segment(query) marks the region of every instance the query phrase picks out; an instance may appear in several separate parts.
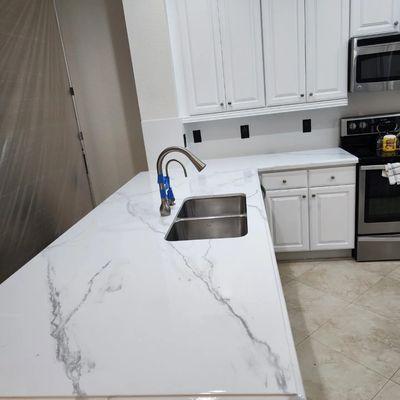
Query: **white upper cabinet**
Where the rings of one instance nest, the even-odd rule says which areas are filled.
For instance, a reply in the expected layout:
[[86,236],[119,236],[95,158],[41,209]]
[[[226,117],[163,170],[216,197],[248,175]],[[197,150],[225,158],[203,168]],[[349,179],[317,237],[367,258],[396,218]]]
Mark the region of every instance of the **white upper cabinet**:
[[399,32],[400,8],[400,0],[351,0],[351,36],[358,36],[394,32]]
[[347,99],[347,69],[349,29],[349,0],[262,0],[263,12],[263,24],[267,105],[272,106],[325,101],[343,99]]
[[176,0],[182,46],[182,61],[185,78],[186,94],[190,114],[201,114],[261,107],[265,106],[265,90],[263,66],[262,39],[260,0]]
[[267,105],[280,105],[302,103],[306,102],[305,71],[305,33],[304,0],[262,0],[263,12],[264,44]]
[[182,50],[184,57],[183,67],[185,76],[185,83],[188,107],[191,114],[213,113],[225,110],[225,94],[221,43],[218,13],[218,6],[216,0],[180,0],[176,2],[179,19],[180,35],[182,43]]
[[[167,0],[179,107],[186,122],[193,122],[228,118],[232,115],[247,116],[325,107],[331,105],[347,105],[347,78],[348,42],[350,30],[350,0]],[[373,0],[359,0],[369,2]],[[385,7],[388,0],[384,0]]]
[[306,17],[307,25],[306,29],[307,89],[307,102],[313,102],[345,98],[347,97],[347,62],[349,31],[349,0],[306,0]]
[[262,34],[260,0],[219,0],[218,4],[219,6],[222,40],[222,46],[226,93],[227,106],[227,110],[236,110],[254,108],[265,106],[265,90],[263,66]]

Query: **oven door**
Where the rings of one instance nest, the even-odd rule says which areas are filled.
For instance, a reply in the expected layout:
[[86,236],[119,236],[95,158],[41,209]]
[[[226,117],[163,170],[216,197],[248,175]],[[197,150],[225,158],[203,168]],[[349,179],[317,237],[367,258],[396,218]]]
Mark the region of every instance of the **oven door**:
[[[350,86],[349,88],[351,92],[364,91],[375,91],[396,90],[400,90],[400,42],[393,42],[383,44],[367,46],[358,46],[353,51],[352,64],[350,74]],[[360,43],[363,41],[359,39],[358,42]]]
[[358,210],[358,234],[375,234],[400,233],[400,185],[390,185],[388,179],[381,176],[384,169],[384,165],[368,165],[360,167],[358,187],[359,191]]

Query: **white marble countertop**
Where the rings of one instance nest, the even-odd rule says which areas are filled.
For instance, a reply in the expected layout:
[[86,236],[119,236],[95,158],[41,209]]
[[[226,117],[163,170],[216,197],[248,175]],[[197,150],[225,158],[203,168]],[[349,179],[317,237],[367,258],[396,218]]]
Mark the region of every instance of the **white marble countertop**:
[[[154,172],[141,173],[96,208],[0,286],[0,397],[74,396],[78,395],[97,396],[185,395],[192,396],[201,394],[254,395],[304,394],[259,183],[258,171],[263,170],[349,164],[357,163],[357,159],[340,149],[323,150],[212,160],[201,174],[191,171],[188,179],[184,179],[178,171],[174,173],[173,184],[177,203],[170,217],[159,217],[159,196]],[[190,195],[245,193],[247,197],[248,219],[248,234],[242,238],[171,242],[164,241],[164,236],[183,200]]]

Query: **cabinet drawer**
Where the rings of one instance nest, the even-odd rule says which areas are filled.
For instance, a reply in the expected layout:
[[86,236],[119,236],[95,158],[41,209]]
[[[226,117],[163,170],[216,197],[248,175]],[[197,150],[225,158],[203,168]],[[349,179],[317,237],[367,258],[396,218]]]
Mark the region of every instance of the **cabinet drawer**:
[[356,180],[356,170],[354,166],[349,166],[345,167],[329,168],[321,169],[309,170],[309,187],[326,186],[334,186],[339,185],[354,184]]
[[302,188],[307,187],[307,170],[301,170],[299,171],[283,171],[271,173],[267,173],[262,175],[262,183],[266,190],[287,189],[298,188]]

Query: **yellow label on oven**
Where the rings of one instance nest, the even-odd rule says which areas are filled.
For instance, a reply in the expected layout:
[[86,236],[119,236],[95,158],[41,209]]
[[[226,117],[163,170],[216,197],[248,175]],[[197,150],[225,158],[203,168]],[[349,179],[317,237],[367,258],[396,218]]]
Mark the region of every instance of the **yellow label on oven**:
[[385,152],[391,152],[396,151],[397,145],[397,139],[395,135],[385,135],[383,138],[382,146],[382,150]]

